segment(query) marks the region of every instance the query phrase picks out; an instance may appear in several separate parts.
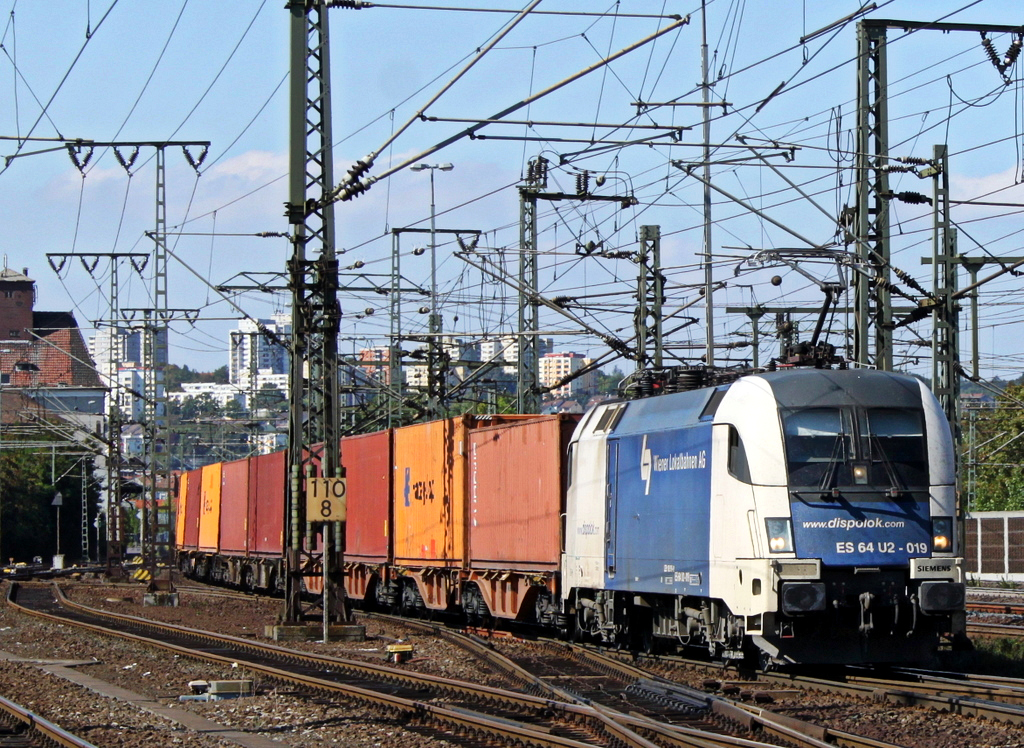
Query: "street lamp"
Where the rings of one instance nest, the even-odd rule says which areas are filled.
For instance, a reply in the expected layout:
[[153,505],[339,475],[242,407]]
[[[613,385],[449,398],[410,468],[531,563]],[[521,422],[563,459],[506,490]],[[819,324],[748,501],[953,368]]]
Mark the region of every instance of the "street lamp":
[[443,405],[445,381],[448,372],[437,372],[439,362],[443,362],[442,323],[438,308],[436,268],[436,245],[434,171],[438,170],[447,172],[453,170],[454,166],[450,163],[436,164],[418,163],[409,168],[413,171],[429,170],[431,199],[430,208],[430,246],[431,274],[430,313],[428,325],[429,334],[428,349],[428,409],[436,416],[443,415]]
[[[0,456],[2,456],[3,413],[3,408],[2,395],[5,384],[10,386],[11,382],[11,375],[14,371],[13,366],[11,373],[4,375],[0,375]],[[0,349],[0,353],[4,354],[8,354],[12,353],[12,349],[4,348],[6,349]],[[0,514],[2,514],[2,509],[3,501],[2,490],[0,491]],[[0,566],[3,566],[3,559],[0,555]],[[2,521],[0,521],[0,531],[3,526]],[[8,379],[5,383],[3,380],[4,376]],[[3,483],[0,481],[0,489],[2,489]],[[0,535],[0,540],[2,540],[2,535]],[[0,548],[2,548],[2,543],[0,543]]]

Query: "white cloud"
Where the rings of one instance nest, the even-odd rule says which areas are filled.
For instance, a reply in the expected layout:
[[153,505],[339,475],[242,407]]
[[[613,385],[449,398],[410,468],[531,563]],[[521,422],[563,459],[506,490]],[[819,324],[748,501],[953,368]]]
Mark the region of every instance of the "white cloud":
[[[1012,167],[1000,172],[978,176],[970,176],[953,173],[950,178],[950,195],[953,200],[976,200],[992,202],[1024,202],[1024,185],[1014,181],[1021,175],[1018,169]],[[999,212],[997,208],[989,208],[989,212]]]
[[204,175],[212,180],[227,178],[241,179],[250,181],[254,183],[263,183],[287,175],[288,169],[288,154],[265,151],[250,151],[220,162],[211,167]]

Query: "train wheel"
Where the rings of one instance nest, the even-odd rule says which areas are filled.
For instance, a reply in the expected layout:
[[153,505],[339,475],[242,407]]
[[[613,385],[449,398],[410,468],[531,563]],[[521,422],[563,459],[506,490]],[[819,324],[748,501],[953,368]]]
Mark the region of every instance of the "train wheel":
[[558,636],[560,639],[567,640],[570,638],[571,630],[573,625],[570,616],[565,614],[560,613],[555,615],[555,624]]
[[656,641],[653,632],[653,617],[650,613],[639,608],[634,608],[630,611],[628,645],[631,650],[641,651],[649,654],[653,653]]
[[240,578],[240,586],[243,591],[252,592],[254,588],[254,571],[252,567],[248,565],[244,565],[241,571]]
[[573,617],[573,623],[571,627],[569,639],[571,642],[582,643],[588,639],[588,633],[581,620],[584,614],[585,609],[580,608]]
[[423,608],[417,588],[414,583],[406,583],[402,585],[399,600],[399,611],[402,616],[411,618],[420,617]]

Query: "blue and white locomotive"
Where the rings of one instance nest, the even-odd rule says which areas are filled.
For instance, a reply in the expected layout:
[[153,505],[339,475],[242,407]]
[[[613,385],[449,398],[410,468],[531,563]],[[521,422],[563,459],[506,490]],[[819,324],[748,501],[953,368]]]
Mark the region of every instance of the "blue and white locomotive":
[[726,385],[600,405],[584,416],[571,441],[561,592],[565,627],[572,633],[648,647],[669,642],[706,647],[713,655],[730,659],[755,654],[764,662],[910,662],[927,660],[943,638],[963,638],[965,589],[957,532],[953,442],[947,420],[925,383],[909,376],[864,369],[841,370],[796,368],[742,377]]

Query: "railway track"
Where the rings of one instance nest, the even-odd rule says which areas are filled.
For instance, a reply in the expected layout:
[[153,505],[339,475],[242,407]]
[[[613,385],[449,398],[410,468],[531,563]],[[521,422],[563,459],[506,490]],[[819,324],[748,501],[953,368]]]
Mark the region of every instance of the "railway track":
[[50,748],[55,745],[65,748],[97,748],[94,744],[63,729],[26,708],[0,696],[0,746],[8,746],[20,748]]
[[[322,657],[254,641],[174,626],[146,619],[90,609],[67,600],[57,589],[58,598],[49,587],[12,586],[12,604],[26,613],[105,634],[126,638],[176,654],[228,665],[235,664],[268,679],[292,685],[307,692],[319,692],[347,698],[405,719],[499,745],[518,740],[521,745],[575,747],[585,745],[611,745],[614,741],[593,728],[594,721],[587,710],[511,692],[359,662]],[[626,741],[622,745],[643,745]]]
[[[440,624],[374,614],[412,629],[443,637],[504,671],[531,693],[584,703],[598,703],[610,708],[642,691],[645,699],[662,689],[669,700],[696,698],[692,691],[682,689],[671,680],[650,673],[665,664],[716,670],[721,694],[740,697],[740,701],[711,701],[720,712],[729,712],[729,720],[748,720],[748,729],[775,735],[778,740],[790,740],[789,729],[837,744],[853,746],[866,745],[855,735],[829,731],[786,720],[755,704],[770,701],[770,691],[782,685],[907,706],[919,706],[945,712],[983,717],[1002,722],[1024,725],[1024,684],[1015,679],[903,670],[894,678],[877,677],[864,672],[844,671],[843,677],[819,677],[798,673],[756,673],[756,681],[730,682],[726,669],[714,663],[687,660],[677,657],[639,657],[644,669],[636,668],[618,655],[593,647],[579,647],[551,641],[545,653],[518,659],[497,656],[493,649],[502,649],[501,641],[489,642],[449,630]],[[971,624],[972,635],[1022,636],[1024,628],[995,624]],[[561,650],[572,652],[563,671],[559,672],[555,663]],[[585,659],[602,661],[598,668],[589,672],[579,664]],[[610,675],[617,668],[628,674],[617,677]]]
[[518,640],[530,653],[517,658],[496,650],[508,649],[501,638],[492,642],[452,631],[438,624],[375,614],[362,614],[368,617],[393,620],[412,629],[446,638],[457,646],[516,677],[535,693],[543,693],[613,710],[629,709],[629,713],[615,718],[660,745],[708,745],[709,741],[727,745],[737,745],[727,733],[739,727],[744,732],[772,742],[798,746],[842,746],[846,748],[893,748],[893,744],[824,727],[691,688],[659,676],[595,647],[542,639],[535,642]]
[[[439,625],[400,619],[402,623],[448,637],[502,671],[524,693],[474,685],[392,668],[307,654],[253,641],[168,626],[151,620],[91,609],[63,598],[58,601],[47,588],[19,588],[16,603],[28,612],[119,636],[125,636],[187,656],[234,662],[264,677],[377,705],[381,710],[437,725],[436,729],[470,735],[476,744],[644,746],[744,746],[751,748],[765,744],[750,739],[765,737],[804,748],[818,748],[837,744],[836,734],[820,728],[729,703],[726,699],[668,683],[656,684],[644,671],[607,660],[576,647],[565,648],[584,683],[600,678],[623,685],[647,677],[646,698],[664,718],[668,712],[685,712],[690,724],[673,724],[631,708],[628,714],[586,695],[558,686],[498,653],[484,640],[447,631]],[[889,744],[846,736],[838,744],[853,747],[890,748]],[[702,710],[708,721],[697,728]],[[585,667],[606,672],[579,672]],[[544,645],[565,647],[561,642]]]
[[968,623],[967,628],[968,637],[978,637],[991,638],[995,637],[1010,638],[1020,638],[1024,637],[1024,629],[1021,625],[997,623]]
[[1024,604],[1019,603],[984,601],[970,601],[966,603],[967,611],[971,613],[992,614],[1001,615],[1024,616]]
[[1024,726],[1024,682],[1007,678],[991,678],[983,676],[955,676],[917,671],[896,670],[890,678],[847,671],[835,676],[822,677],[797,673],[759,673],[758,678],[762,680],[830,693],[849,695],[871,701],[880,701],[907,706],[919,706],[953,714],[976,716],[1000,722]]

